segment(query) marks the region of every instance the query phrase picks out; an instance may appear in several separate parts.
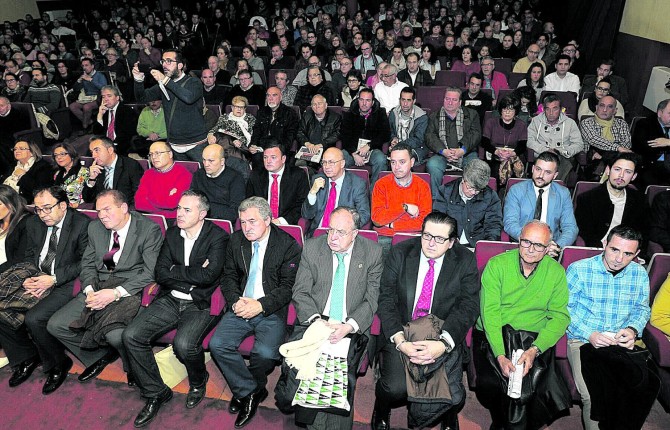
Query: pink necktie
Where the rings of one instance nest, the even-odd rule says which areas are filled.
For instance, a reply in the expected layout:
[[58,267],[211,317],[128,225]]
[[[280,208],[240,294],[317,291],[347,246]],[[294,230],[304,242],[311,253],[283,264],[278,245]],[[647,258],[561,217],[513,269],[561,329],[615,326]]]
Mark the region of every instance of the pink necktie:
[[108,122],[107,136],[109,139],[113,141],[115,136],[114,133],[115,119],[114,114],[114,110],[110,111],[109,124]]
[[278,174],[272,174],[273,180],[271,187],[270,206],[272,213],[273,220],[279,217],[278,211],[279,205],[279,198],[278,193],[279,195],[278,184]]
[[429,258],[428,262],[430,267],[425,276],[421,292],[412,316],[412,320],[415,320],[429,314],[430,309],[433,289],[434,273],[434,268],[435,260]]
[[336,182],[332,181],[327,202],[322,220],[322,227],[329,227],[329,220],[331,212],[335,209],[335,205],[337,198]]

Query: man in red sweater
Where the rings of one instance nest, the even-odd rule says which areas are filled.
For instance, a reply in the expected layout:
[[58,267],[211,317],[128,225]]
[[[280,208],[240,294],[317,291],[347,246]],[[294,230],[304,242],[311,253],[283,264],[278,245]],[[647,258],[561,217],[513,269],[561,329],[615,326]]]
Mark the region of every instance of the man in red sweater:
[[193,175],[182,165],[174,162],[172,148],[165,141],[156,141],[149,148],[149,159],[154,167],[144,172],[135,196],[135,207],[138,211],[162,215],[169,219],[175,219],[176,211],[179,200],[183,192],[189,189]]
[[390,151],[390,162],[393,175],[388,175],[378,180],[375,184],[372,195],[371,216],[374,227],[379,235],[379,242],[386,252],[390,249],[392,238],[396,232],[411,233],[417,233],[421,231],[423,218],[432,211],[432,198],[429,184],[418,177],[414,177],[411,171],[415,161],[415,156],[409,146],[405,144],[396,144]]

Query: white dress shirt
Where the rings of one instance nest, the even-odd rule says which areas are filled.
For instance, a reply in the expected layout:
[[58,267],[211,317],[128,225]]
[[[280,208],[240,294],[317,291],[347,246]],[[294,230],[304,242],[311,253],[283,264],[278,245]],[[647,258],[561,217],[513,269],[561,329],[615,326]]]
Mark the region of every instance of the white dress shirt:
[[[184,240],[184,266],[190,266],[190,255],[195,243],[199,237],[202,231],[203,223],[193,238],[189,238],[184,230],[179,231],[181,236]],[[179,299],[193,301],[191,294],[184,293],[176,290],[172,290],[171,293],[172,296]],[[196,286],[192,285],[191,290]]]

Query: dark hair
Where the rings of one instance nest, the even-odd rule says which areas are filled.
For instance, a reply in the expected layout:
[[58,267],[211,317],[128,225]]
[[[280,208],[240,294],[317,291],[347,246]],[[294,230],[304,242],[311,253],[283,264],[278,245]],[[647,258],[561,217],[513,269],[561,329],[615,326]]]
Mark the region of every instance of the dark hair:
[[263,151],[274,148],[278,148],[280,151],[282,156],[286,155],[286,147],[275,138],[270,136],[263,138]]
[[254,57],[256,54],[256,50],[249,44],[245,44],[242,49],[248,49],[252,54]]
[[532,87],[526,86],[516,88],[512,93],[512,96],[517,97],[521,105],[521,99],[525,98],[529,100],[528,105],[528,113],[532,116],[536,115],[537,109],[537,96],[535,91]]
[[418,53],[414,52],[409,52],[411,53],[407,54],[406,60],[409,59],[409,56],[415,56],[417,61],[421,60],[420,59],[420,55]]
[[561,100],[556,93],[551,92],[543,95],[541,101],[542,105],[546,108],[546,106],[550,103],[556,102],[557,101],[561,104]]
[[70,202],[67,196],[67,192],[63,188],[59,186],[48,186],[46,187],[41,187],[36,189],[33,193],[33,197],[37,197],[38,195],[43,193],[47,193],[57,200],[57,203],[65,202],[66,204]]
[[525,80],[526,86],[531,86],[532,79],[531,78],[531,73],[532,69],[536,67],[540,67],[541,71],[541,74],[540,79],[538,82],[538,87],[540,88],[544,88],[545,84],[544,80],[546,72],[544,66],[542,66],[542,64],[538,62],[535,62],[530,65],[525,75]]
[[445,213],[437,211],[433,211],[425,217],[422,224],[422,233],[424,232],[426,224],[430,222],[438,224],[445,224],[451,226],[451,228],[448,239],[452,239],[456,238],[457,232],[457,220],[450,216]]
[[122,203],[128,204],[128,199],[126,195],[122,192],[118,190],[112,189],[106,189],[97,194],[96,198],[96,202],[102,198],[108,196],[112,196],[115,203],[120,206]]
[[408,93],[412,95],[412,100],[416,99],[416,91],[414,87],[410,86],[405,86],[407,87],[402,88],[400,93]]
[[355,78],[361,82],[364,80],[360,71],[355,69],[351,69],[347,74],[346,77],[347,79],[351,77]]
[[547,162],[552,162],[556,164],[557,168],[557,170],[560,165],[560,161],[559,156],[554,153],[549,151],[545,151],[541,153],[536,157],[536,161],[540,161],[541,160]]
[[89,138],[88,142],[89,144],[97,140],[101,141],[106,148],[113,148],[116,153],[116,147],[113,141],[107,137],[106,136],[98,135],[94,135]]
[[611,157],[607,162],[607,167],[612,168],[616,161],[621,160],[626,160],[632,162],[634,165],[634,172],[637,168],[641,160],[639,156],[635,153],[629,152],[631,153],[625,152],[617,152],[615,157]]
[[375,100],[375,96],[374,92],[371,88],[367,87],[363,87],[365,88],[361,88],[358,93],[359,95],[363,93],[367,93],[372,94],[373,98],[373,102]]
[[67,142],[60,142],[62,143],[57,143],[52,149],[52,154],[56,149],[61,148],[70,156],[73,161],[73,165],[77,165],[80,163],[80,159],[78,154],[74,146],[71,144]]
[[500,114],[502,114],[503,109],[508,108],[513,108],[515,112],[515,116],[519,114],[521,106],[520,99],[509,94],[498,101],[497,105],[497,109]]
[[198,198],[198,206],[200,210],[208,212],[210,208],[209,198],[202,192],[198,190],[190,189],[182,193],[181,197],[186,197],[190,196]]
[[[603,78],[597,83],[601,83],[604,82],[609,84],[611,88],[612,83],[610,77],[608,76]],[[597,84],[596,85],[597,87]]]
[[93,66],[95,67],[95,63],[94,63],[93,59],[87,58],[83,58],[82,60],[81,58],[80,64],[83,64],[84,62],[88,62]]
[[561,54],[557,56],[555,61],[557,65],[559,61],[560,60],[568,60],[568,62],[571,62],[571,57],[566,54]]
[[172,48],[168,48],[168,49],[163,50],[163,55],[167,53],[174,53],[175,55],[175,60],[178,62],[176,63],[180,63],[184,64],[184,60],[181,51],[177,49]]
[[468,78],[468,84],[473,77],[481,81],[485,80],[484,79],[481,73],[477,72],[473,72]]
[[0,203],[6,206],[10,213],[11,217],[8,227],[6,231],[6,235],[10,235],[23,217],[23,216],[27,215],[25,200],[12,188],[4,184],[0,184]]
[[401,150],[407,151],[410,157],[410,159],[416,159],[416,155],[413,149],[408,145],[404,143],[399,143],[389,149],[389,157],[392,152],[399,151],[403,151]]
[[606,238],[606,242],[609,243],[614,235],[615,235],[625,240],[632,240],[637,241],[637,246],[638,250],[640,249],[643,239],[641,232],[627,225],[621,224],[611,229]]
[[[421,52],[423,53],[424,49],[428,49],[431,55],[430,54],[430,59],[428,60],[429,64],[433,65],[435,64],[437,60],[437,56],[435,54],[435,48],[430,44],[424,43],[421,48]],[[423,54],[422,57],[423,59]]]

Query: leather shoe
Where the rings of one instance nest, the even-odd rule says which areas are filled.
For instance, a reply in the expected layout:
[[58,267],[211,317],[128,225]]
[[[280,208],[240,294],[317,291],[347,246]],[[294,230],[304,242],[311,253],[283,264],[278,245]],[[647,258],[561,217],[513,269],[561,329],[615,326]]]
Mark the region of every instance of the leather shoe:
[[260,403],[268,396],[268,391],[264,387],[259,390],[249,395],[241,400],[241,408],[235,422],[235,428],[241,428],[248,424],[254,416]]
[[42,363],[39,357],[34,357],[20,363],[14,371],[9,381],[9,387],[15,387],[21,384],[27,380],[31,375],[36,368]]
[[62,364],[53,368],[48,372],[47,377],[42,389],[42,394],[47,395],[53,392],[59,388],[65,380],[69,372],[73,365],[73,360],[66,356],[66,361]]
[[113,362],[119,357],[118,353],[113,349],[100,359],[90,366],[86,368],[78,378],[79,382],[86,382],[94,378],[100,374],[104,369],[107,365]]
[[387,414],[381,414],[376,410],[374,410],[372,419],[371,424],[372,430],[391,430],[390,421],[390,412]]
[[129,387],[135,387],[138,385],[134,376],[131,372],[127,372],[127,383]]
[[134,427],[138,428],[145,426],[151,422],[156,416],[161,406],[173,398],[173,394],[172,390],[168,389],[164,394],[156,398],[148,399],[145,405],[138,415],[134,421]]
[[207,371],[205,374],[205,379],[203,384],[197,387],[190,387],[186,400],[186,408],[191,409],[198,405],[202,400],[205,396],[206,390],[206,386],[209,378],[209,374]]
[[229,413],[233,414],[237,414],[240,410],[242,405],[241,400],[234,397],[230,401],[228,409]]

